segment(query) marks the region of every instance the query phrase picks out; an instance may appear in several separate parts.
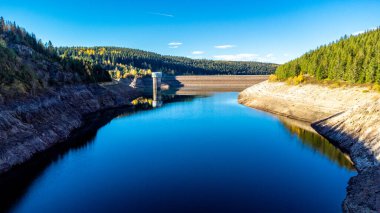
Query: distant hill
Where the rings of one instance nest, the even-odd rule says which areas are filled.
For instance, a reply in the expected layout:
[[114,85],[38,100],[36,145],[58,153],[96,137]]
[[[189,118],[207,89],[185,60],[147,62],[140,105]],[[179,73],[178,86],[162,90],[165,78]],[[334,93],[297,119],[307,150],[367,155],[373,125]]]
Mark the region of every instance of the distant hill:
[[330,44],[322,46],[315,50],[309,52],[299,58],[278,67],[276,71],[276,75],[278,79],[283,80],[303,74],[307,74],[319,80],[330,79],[328,80],[346,81],[352,83],[375,83],[380,84],[380,28],[355,36],[346,36],[337,41]]
[[195,60],[183,57],[164,56],[150,52],[126,48],[110,47],[100,47],[88,48],[76,47],[70,48],[66,47],[58,48],[54,47],[51,42],[44,43],[32,33],[27,32],[24,28],[20,27],[14,22],[5,21],[3,17],[0,17],[0,99],[15,97],[21,95],[32,95],[52,87],[74,84],[89,83],[111,81],[110,70],[119,72],[124,75],[147,73],[154,71],[161,71],[168,74],[175,74],[179,75],[190,74],[202,75],[205,74],[236,74],[240,75],[253,74],[270,74],[274,72],[277,65],[257,62],[231,62],[204,60]]
[[107,70],[122,69],[126,72],[130,72],[134,68],[155,71],[161,71],[167,74],[178,75],[194,74],[195,75],[240,75],[273,74],[277,66],[276,64],[253,62],[214,61],[212,60],[197,60],[184,57],[166,56],[150,52],[139,50],[126,48],[112,47],[93,47],[89,48],[85,47],[63,47],[58,49],[58,53],[63,57],[87,60],[94,64],[100,65]]

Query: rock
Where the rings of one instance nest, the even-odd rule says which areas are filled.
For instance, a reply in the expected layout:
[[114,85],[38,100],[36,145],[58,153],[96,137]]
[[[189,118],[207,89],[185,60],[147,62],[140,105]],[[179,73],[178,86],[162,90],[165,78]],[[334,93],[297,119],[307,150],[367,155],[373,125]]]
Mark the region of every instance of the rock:
[[345,212],[360,213],[378,213],[380,208],[380,167],[376,167],[371,169],[360,172],[358,175],[350,179],[349,184],[347,188],[347,195],[343,203],[343,209]]

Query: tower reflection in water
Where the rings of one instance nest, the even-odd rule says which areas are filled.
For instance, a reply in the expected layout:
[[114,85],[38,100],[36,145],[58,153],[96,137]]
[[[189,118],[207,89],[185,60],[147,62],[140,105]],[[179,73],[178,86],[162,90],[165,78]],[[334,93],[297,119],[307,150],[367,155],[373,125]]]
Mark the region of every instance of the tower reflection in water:
[[153,83],[153,98],[152,107],[156,108],[157,107],[161,107],[163,103],[162,101],[161,86],[162,73],[160,72],[154,72],[152,73]]

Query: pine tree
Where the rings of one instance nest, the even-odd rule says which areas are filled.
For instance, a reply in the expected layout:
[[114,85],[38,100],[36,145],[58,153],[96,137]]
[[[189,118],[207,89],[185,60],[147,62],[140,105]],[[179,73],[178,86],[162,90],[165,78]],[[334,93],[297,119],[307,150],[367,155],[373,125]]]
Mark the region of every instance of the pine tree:
[[0,34],[4,33],[5,29],[5,22],[3,17],[0,17]]

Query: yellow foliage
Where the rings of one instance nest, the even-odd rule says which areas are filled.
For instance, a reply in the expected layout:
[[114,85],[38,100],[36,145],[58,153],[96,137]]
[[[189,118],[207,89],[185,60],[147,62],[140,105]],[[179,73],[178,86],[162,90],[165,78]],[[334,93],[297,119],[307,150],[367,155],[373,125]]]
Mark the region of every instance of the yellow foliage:
[[82,54],[89,55],[95,55],[95,50],[90,48],[84,49],[82,49],[84,48],[80,49],[78,53],[80,54],[78,55],[84,55]]
[[131,75],[137,75],[137,70],[136,69],[132,69],[130,72]]
[[139,103],[138,100],[139,99],[136,99],[131,102],[133,106],[134,105],[137,105]]
[[115,77],[116,79],[120,79],[121,78],[121,74],[120,71],[116,70],[118,71],[115,71]]
[[295,82],[297,85],[304,82],[304,77],[302,73],[295,78]]
[[305,80],[305,79],[302,73],[300,75],[293,77],[288,78],[286,82],[291,85],[298,85],[304,82]]
[[151,106],[153,102],[154,101],[150,98],[141,97],[137,98],[131,102],[133,105],[142,105],[147,104]]
[[268,80],[270,81],[268,82],[274,82],[278,80],[276,75],[272,74],[273,75],[270,75]]
[[380,84],[376,84],[378,83],[374,84],[372,87],[372,90],[379,92],[380,92]]
[[106,51],[106,49],[104,48],[100,48],[98,51],[99,56],[100,55],[104,55],[104,54]]

